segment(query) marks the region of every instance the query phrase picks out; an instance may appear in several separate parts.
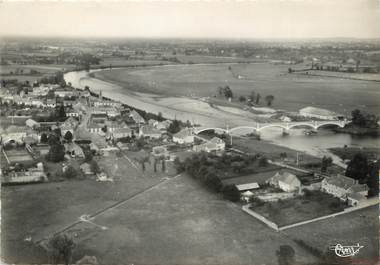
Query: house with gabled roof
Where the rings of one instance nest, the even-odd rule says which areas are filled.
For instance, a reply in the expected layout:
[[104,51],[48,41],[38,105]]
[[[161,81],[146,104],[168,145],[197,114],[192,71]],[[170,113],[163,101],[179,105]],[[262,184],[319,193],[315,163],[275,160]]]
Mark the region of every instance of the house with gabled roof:
[[293,192],[301,189],[301,182],[297,177],[297,176],[293,174],[286,171],[282,171],[284,172],[278,172],[271,178],[267,180],[267,184],[268,183],[273,186],[277,187],[286,192]]
[[157,139],[161,137],[162,136],[162,132],[151,125],[144,125],[143,127],[142,125],[139,131],[139,136],[152,138]]
[[132,110],[129,115],[134,121],[137,124],[145,124],[145,120],[144,119],[136,110]]
[[194,141],[194,136],[191,128],[185,128],[183,129],[177,133],[173,135],[173,142],[180,144],[184,144],[193,143]]
[[339,174],[335,176],[327,177],[322,181],[321,190],[345,201],[350,197],[364,197],[368,195],[368,186],[365,184],[360,184],[354,179]]

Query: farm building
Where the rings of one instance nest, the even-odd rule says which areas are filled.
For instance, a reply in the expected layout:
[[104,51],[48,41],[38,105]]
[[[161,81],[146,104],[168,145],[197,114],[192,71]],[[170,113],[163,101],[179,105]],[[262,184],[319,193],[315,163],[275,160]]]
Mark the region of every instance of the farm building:
[[194,136],[191,129],[190,128],[186,128],[184,129],[183,129],[179,132],[173,135],[173,142],[180,144],[194,143]]
[[277,187],[286,192],[293,192],[300,189],[301,187],[301,183],[297,176],[291,173],[285,171],[283,172],[278,172],[271,178],[266,182],[276,187]]
[[336,113],[325,109],[312,107],[309,106],[299,110],[299,114],[304,117],[321,119],[322,120],[337,120],[338,116],[340,116],[340,115]]
[[341,175],[338,175],[326,178],[322,181],[321,190],[334,196],[341,199],[343,201],[347,201],[350,203],[357,203],[361,201],[360,198],[366,197],[368,194],[368,186],[365,184],[360,184],[355,180],[351,178]]
[[157,139],[161,137],[162,136],[162,132],[151,125],[145,125],[140,128],[139,135],[141,137],[147,137]]

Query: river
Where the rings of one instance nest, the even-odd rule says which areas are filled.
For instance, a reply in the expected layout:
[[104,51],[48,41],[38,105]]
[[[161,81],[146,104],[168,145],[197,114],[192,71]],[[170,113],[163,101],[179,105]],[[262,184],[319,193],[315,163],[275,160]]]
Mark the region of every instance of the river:
[[[157,95],[132,92],[129,90],[120,86],[94,78],[89,77],[88,72],[82,71],[76,72],[69,72],[64,75],[66,82],[71,82],[72,86],[83,89],[86,85],[90,87],[91,91],[96,92],[102,91],[102,94],[107,97],[123,103],[133,107],[153,113],[157,113],[161,112],[164,117],[171,119],[176,118],[183,121],[189,120],[193,123],[203,126],[225,128],[227,124],[230,127],[255,125],[254,114],[235,108],[228,111],[228,108],[216,108],[201,100],[183,97],[161,97]],[[363,147],[379,147],[379,142],[377,137],[358,137],[347,134],[337,134],[331,131],[320,129],[316,135],[309,136],[304,134],[302,129],[294,129],[290,130],[290,135],[286,136],[282,136],[282,130],[275,128],[269,128],[261,132],[261,138],[270,142],[296,150],[302,151],[315,156],[321,157],[325,155],[331,156],[336,164],[343,166],[342,161],[328,151],[328,148],[348,146]],[[99,70],[93,70],[90,72],[101,71]]]

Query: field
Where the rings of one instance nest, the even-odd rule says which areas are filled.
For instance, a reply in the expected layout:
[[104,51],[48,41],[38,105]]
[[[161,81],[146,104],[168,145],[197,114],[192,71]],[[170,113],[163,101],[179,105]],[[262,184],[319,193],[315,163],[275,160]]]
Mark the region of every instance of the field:
[[[39,262],[46,263],[46,256],[30,242],[24,240],[30,236],[34,242],[45,237],[67,225],[77,221],[82,214],[90,214],[114,204],[154,185],[160,182],[162,178],[150,176],[146,177],[130,165],[128,161],[121,157],[109,156],[98,163],[108,172],[106,165],[113,167],[114,182],[97,182],[93,179],[76,180],[29,185],[2,187],[1,196],[2,210],[1,235],[2,248],[1,252],[4,262],[11,263],[35,263]],[[114,167],[116,162],[119,167]]]
[[275,253],[281,244],[288,244],[294,247],[297,254],[297,260],[303,264],[307,261],[311,261],[315,259],[286,238],[252,218],[235,205],[227,202],[215,195],[204,189],[188,176],[180,176],[161,184],[150,190],[135,197],[118,207],[102,214],[92,221],[98,225],[107,226],[108,230],[101,230],[94,225],[83,223],[73,228],[68,232],[77,235],[78,248],[77,252],[78,258],[84,254],[96,256],[101,264],[237,264],[277,264]]
[[259,205],[253,205],[252,210],[262,215],[275,223],[280,227],[300,222],[335,213],[343,210],[344,206],[342,202],[330,195],[320,192],[313,192],[312,195],[306,196],[306,195],[294,198],[276,202],[270,202]]
[[[21,82],[25,81],[29,81],[31,83],[38,80],[44,76],[54,73],[58,71],[64,71],[70,69],[74,69],[74,65],[57,65],[54,64],[50,65],[1,65],[0,70],[0,79],[16,79]],[[31,71],[36,71],[35,73],[31,73]]]
[[304,241],[309,245],[324,252],[332,245],[338,244],[347,245],[355,245],[358,243],[363,247],[357,255],[352,259],[358,262],[352,264],[363,264],[367,265],[372,264],[378,264],[379,254],[379,242],[378,238],[379,232],[379,219],[378,206],[372,206],[364,209],[316,222],[286,230],[282,232],[290,238]]
[[[234,93],[235,101],[241,95],[247,96],[254,90],[262,95],[262,105],[265,104],[263,98],[271,93],[275,98],[273,104],[274,108],[284,109],[294,111],[306,106],[312,106],[325,108],[345,114],[349,114],[354,107],[380,114],[380,108],[378,104],[380,97],[379,83],[375,82],[301,75],[287,74],[287,65],[274,65],[266,63],[246,63],[238,64],[228,63],[226,64],[215,64],[183,65],[152,67],[147,67],[136,69],[116,69],[112,71],[97,72],[95,76],[100,79],[113,82],[133,91],[154,93],[165,96],[181,96],[212,97],[218,94],[217,87],[229,85]],[[329,91],[329,97],[325,96]]]

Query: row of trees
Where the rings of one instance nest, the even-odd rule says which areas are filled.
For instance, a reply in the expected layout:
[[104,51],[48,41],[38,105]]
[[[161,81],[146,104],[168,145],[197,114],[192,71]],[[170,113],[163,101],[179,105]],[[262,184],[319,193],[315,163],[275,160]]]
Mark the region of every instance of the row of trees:
[[352,123],[355,125],[359,127],[366,128],[377,128],[379,127],[378,120],[379,122],[379,117],[376,116],[376,115],[363,112],[358,109],[356,109],[351,112],[352,119]]
[[357,153],[349,163],[346,169],[345,176],[349,177],[359,181],[358,183],[367,184],[369,188],[368,196],[377,196],[378,194],[379,184],[378,180],[380,167],[380,161],[370,161],[364,153]]
[[[261,97],[260,93],[257,93],[256,95],[255,91],[252,91],[250,95],[248,97],[244,96],[243,95],[239,97],[239,101],[242,102],[250,101],[250,104],[254,104],[259,105],[260,103]],[[268,95],[264,97],[267,106],[272,106],[273,102],[275,98],[273,95]]]
[[202,152],[198,154],[194,154],[190,157],[186,158],[182,163],[178,158],[175,159],[174,164],[178,172],[185,172],[195,179],[200,181],[208,188],[216,192],[221,192],[226,199],[233,201],[238,201],[240,198],[240,194],[235,185],[228,185],[224,186],[219,178],[229,172],[232,173],[239,173],[245,171],[249,165],[253,163],[258,159],[259,166],[266,166],[268,162],[265,157],[260,157],[257,155],[248,155],[244,156],[223,154],[222,156],[218,156],[208,153]]

